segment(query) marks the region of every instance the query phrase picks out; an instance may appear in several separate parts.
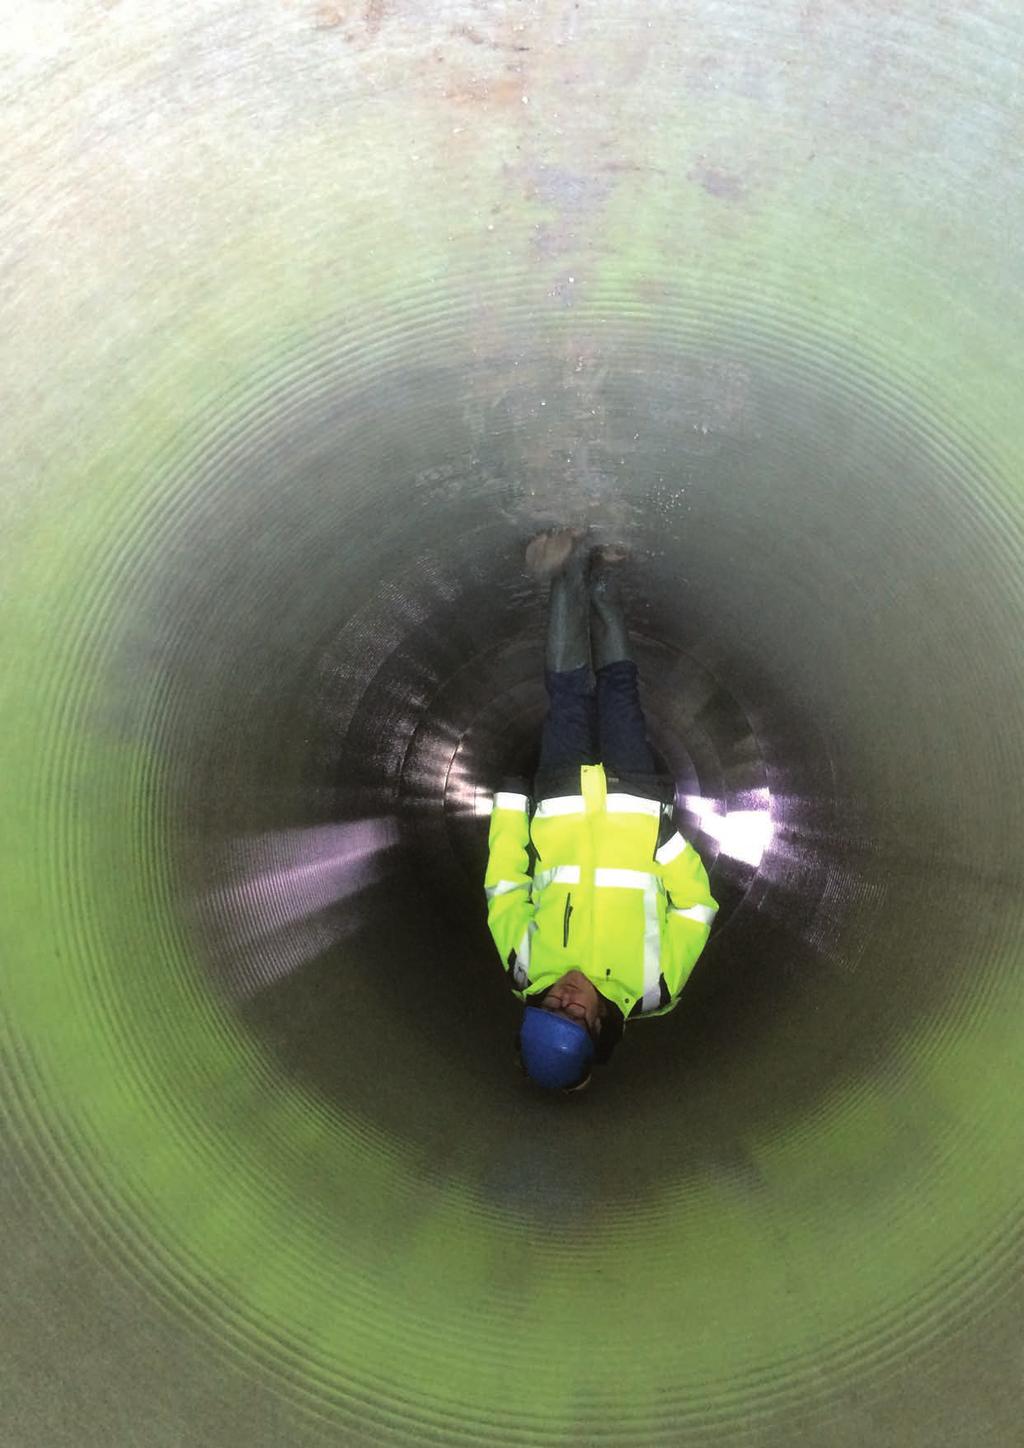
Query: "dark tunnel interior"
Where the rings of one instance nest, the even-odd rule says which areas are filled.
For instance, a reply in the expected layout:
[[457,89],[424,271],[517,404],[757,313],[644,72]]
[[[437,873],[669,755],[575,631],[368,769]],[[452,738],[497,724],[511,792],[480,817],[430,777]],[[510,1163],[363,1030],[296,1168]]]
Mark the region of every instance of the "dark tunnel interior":
[[[5,1263],[11,1393],[0,1419],[11,1444],[692,1444],[1002,1448],[1016,1441],[1020,1399],[1021,530],[1021,270],[1011,175],[1022,23],[1006,4],[661,4],[266,5],[209,0],[188,11],[85,2],[7,26],[14,127],[8,136],[5,557]],[[653,745],[676,781],[677,819],[707,864],[720,916],[677,1012],[629,1027],[612,1063],[571,1103],[526,1087],[512,1059],[518,1014],[488,936],[482,888],[490,795],[506,773],[531,771],[543,715],[544,590],[523,568],[526,542],[553,525],[625,546],[628,605]]]

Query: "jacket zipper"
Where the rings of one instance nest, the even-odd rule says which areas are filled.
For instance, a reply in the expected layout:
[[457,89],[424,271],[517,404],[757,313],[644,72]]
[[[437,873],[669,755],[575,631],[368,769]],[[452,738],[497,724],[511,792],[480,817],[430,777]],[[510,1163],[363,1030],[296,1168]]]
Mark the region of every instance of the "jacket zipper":
[[571,904],[571,893],[568,893],[566,899],[563,920],[563,948],[567,948],[568,943],[570,918],[573,908]]

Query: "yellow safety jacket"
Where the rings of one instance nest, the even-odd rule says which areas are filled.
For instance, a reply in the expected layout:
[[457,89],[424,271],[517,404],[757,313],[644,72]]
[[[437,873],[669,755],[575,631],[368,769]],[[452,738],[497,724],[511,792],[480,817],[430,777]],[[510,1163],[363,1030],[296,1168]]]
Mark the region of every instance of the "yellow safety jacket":
[[[672,1009],[706,942],[717,910],[700,855],[676,832],[659,847],[663,807],[657,800],[610,791],[603,765],[580,767],[580,793],[541,799],[530,821],[527,796],[500,791],[494,795],[489,834],[489,856],[485,880],[489,928],[515,994],[522,1001],[553,985],[568,969],[579,969],[626,1016],[663,1014]],[[530,841],[537,857],[530,874]]]

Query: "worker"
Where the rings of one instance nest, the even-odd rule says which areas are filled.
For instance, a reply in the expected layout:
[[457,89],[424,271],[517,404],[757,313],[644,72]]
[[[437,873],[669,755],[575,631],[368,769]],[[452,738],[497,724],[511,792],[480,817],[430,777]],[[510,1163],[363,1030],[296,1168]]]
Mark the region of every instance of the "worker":
[[608,1061],[628,1021],[671,1012],[706,943],[717,909],[699,853],[673,828],[674,784],[661,775],[647,738],[619,586],[622,550],[590,549],[579,530],[557,530],[531,541],[526,563],[535,576],[550,578],[545,680],[549,703],[531,797],[521,790],[501,789],[493,795],[485,885],[489,928],[513,992],[526,1005],[516,1043],[522,1069],[537,1085],[565,1092],[579,1090],[589,1082],[593,1064]]

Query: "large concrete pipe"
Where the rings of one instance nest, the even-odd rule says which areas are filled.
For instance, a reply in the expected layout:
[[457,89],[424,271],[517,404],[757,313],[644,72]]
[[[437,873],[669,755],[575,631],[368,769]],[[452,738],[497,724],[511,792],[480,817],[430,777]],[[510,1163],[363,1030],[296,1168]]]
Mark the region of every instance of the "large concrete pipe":
[[[299,1448],[320,1444],[1000,1446],[1018,1442],[1021,1395],[1022,534],[1022,21],[1013,0],[365,0],[4,0],[3,9],[3,758],[4,1380],[0,1439],[14,1448]],[[721,921],[674,1015],[630,1028],[614,1061],[579,1100],[541,1099],[516,1075],[511,1044],[517,1014],[486,932],[481,889],[488,791],[511,761],[529,760],[542,714],[542,594],[522,570],[525,541],[560,521],[630,545],[629,585],[653,740],[676,775],[681,815],[710,868]]]

